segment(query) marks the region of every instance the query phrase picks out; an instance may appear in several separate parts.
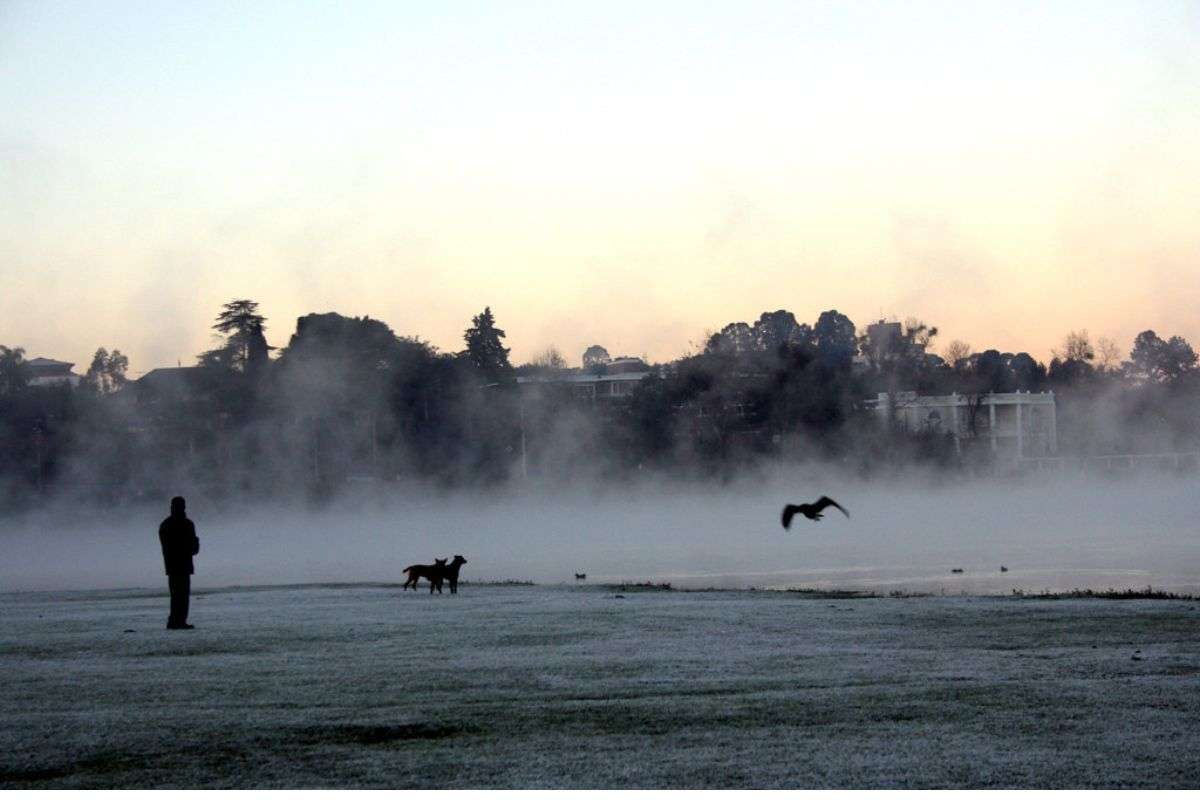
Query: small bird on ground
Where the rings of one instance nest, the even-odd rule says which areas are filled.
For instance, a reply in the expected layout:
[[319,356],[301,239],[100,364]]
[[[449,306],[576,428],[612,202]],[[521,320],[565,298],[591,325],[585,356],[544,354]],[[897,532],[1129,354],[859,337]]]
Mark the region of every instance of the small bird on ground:
[[1002,573],[1008,571],[1007,567],[1003,565],[1000,566],[1000,570]]
[[788,504],[783,509],[781,521],[784,528],[788,529],[794,516],[798,513],[811,520],[816,521],[822,519],[822,511],[830,506],[836,507],[849,518],[849,512],[835,501],[826,496],[822,496],[815,503],[798,505]]

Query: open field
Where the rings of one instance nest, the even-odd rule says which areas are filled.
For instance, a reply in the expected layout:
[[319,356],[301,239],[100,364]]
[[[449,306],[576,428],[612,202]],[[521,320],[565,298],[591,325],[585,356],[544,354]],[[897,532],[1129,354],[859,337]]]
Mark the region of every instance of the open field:
[[1200,710],[1200,604],[1185,600],[1024,599],[997,597],[870,598],[782,592],[620,592],[610,587],[465,585],[458,596],[401,593],[397,585],[365,584],[207,590],[193,599],[194,632],[165,632],[165,592],[137,590],[0,594],[0,787],[1087,787],[1106,786],[1195,787],[1200,783],[1200,752],[1191,744]]

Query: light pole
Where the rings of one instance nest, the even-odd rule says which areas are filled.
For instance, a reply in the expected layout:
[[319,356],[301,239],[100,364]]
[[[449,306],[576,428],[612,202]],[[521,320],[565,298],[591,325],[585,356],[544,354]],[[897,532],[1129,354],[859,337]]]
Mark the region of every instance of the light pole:
[[43,463],[44,441],[44,435],[39,424],[34,426],[33,433],[33,441],[35,449],[36,467],[36,486],[39,494],[43,488]]

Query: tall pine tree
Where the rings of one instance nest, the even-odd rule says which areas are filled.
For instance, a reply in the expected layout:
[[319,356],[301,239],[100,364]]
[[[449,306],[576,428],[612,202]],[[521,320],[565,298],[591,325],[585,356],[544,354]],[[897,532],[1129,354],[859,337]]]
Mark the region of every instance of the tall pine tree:
[[472,326],[464,332],[464,339],[467,346],[466,355],[474,366],[491,382],[499,382],[507,380],[511,376],[512,368],[508,359],[509,348],[505,348],[501,341],[506,335],[504,331],[496,327],[494,317],[488,306],[482,313],[472,318]]
[[222,311],[217,317],[212,329],[226,335],[226,341],[223,347],[205,353],[200,356],[201,363],[210,366],[224,366],[230,369],[256,375],[269,360],[269,347],[265,338],[265,318],[257,313],[258,303],[247,299],[237,299],[225,304]]

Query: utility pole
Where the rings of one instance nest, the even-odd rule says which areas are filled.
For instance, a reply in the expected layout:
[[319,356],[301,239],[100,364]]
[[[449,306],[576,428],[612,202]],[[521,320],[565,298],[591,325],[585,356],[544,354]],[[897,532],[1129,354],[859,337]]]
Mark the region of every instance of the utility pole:
[[311,418],[313,421],[313,468],[314,484],[318,484],[320,479],[319,466],[319,430],[316,417]]
[[521,439],[521,456],[522,478],[528,479],[525,416],[523,398],[518,387],[518,402],[520,419]]
[[40,425],[35,425],[33,432],[33,440],[35,448],[36,468],[36,487],[39,493],[43,490],[43,463],[44,437]]

